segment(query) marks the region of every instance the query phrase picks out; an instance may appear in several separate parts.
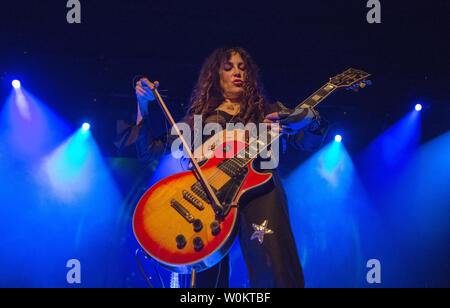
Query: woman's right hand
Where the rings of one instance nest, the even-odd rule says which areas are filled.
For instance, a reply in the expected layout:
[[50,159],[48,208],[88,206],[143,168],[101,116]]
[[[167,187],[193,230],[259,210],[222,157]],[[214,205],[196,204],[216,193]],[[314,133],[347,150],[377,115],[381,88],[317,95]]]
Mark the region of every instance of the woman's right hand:
[[150,82],[147,78],[141,78],[137,83],[135,88],[136,92],[136,95],[138,103],[138,122],[140,122],[145,115],[146,117],[148,110],[148,105],[149,101],[154,101],[155,97],[152,92],[152,89],[159,86],[159,82],[155,81],[154,83]]

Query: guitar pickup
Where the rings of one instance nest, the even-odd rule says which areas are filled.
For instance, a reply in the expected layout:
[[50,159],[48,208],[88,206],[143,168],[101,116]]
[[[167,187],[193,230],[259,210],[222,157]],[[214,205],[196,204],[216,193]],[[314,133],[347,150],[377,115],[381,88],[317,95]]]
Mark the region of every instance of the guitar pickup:
[[192,214],[182,205],[174,199],[171,200],[171,205],[184,219],[190,223],[193,223],[195,219],[194,218]]
[[182,194],[185,200],[189,202],[193,205],[199,210],[204,210],[204,207],[203,203],[192,194],[186,190],[183,190]]
[[[209,198],[207,194],[204,190],[202,185],[200,182],[196,182],[195,184],[191,186],[191,191],[193,192],[204,201],[207,203],[210,203]],[[214,193],[217,194],[217,190],[213,187],[211,187]]]

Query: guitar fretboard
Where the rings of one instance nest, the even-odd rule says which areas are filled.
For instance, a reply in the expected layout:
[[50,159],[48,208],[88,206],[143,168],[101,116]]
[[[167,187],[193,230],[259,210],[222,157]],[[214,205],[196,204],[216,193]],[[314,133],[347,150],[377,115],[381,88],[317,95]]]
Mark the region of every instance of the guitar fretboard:
[[313,108],[319,104],[321,102],[328,96],[337,89],[337,87],[331,83],[327,83],[301,103],[295,108]]
[[272,144],[275,140],[279,138],[282,134],[273,131],[269,129],[267,132],[267,137],[265,143],[261,138],[257,139],[246,146],[246,147],[231,158],[223,160],[218,166],[220,169],[230,175],[237,173],[239,168],[243,167],[253,160]]

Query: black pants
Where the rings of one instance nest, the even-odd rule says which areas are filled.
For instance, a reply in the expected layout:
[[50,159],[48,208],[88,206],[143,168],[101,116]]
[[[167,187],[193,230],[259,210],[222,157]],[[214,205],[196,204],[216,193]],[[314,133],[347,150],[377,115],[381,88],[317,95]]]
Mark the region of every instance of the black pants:
[[[239,240],[243,255],[249,272],[250,284],[251,288],[304,288],[304,279],[293,234],[290,225],[286,196],[277,176],[275,175],[273,184],[266,193],[254,199],[240,208]],[[229,284],[229,260],[228,256],[215,266],[197,274],[196,287],[201,288],[227,288]],[[269,221],[267,227],[275,233],[265,235],[262,245],[257,239],[249,240],[254,232],[253,224],[261,225],[265,220]]]

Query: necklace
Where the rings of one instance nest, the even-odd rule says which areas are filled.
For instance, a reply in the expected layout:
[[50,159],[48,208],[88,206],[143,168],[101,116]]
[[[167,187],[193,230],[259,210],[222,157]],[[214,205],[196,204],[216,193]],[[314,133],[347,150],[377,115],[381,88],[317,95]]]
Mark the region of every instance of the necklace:
[[218,112],[221,111],[233,116],[232,117],[229,121],[230,122],[238,115],[240,114],[240,107],[241,107],[239,103],[234,103],[229,100],[230,99],[226,99],[216,110],[217,111],[217,115],[216,122],[218,123],[219,121],[218,116]]
[[[219,110],[216,110],[216,123],[219,123]],[[233,120],[239,113],[236,114],[232,116],[232,118],[227,122],[230,123],[234,123],[232,122]]]
[[[219,123],[219,111],[222,111],[227,114],[233,117],[226,122],[231,123],[232,123],[233,119],[240,114],[240,105],[233,105],[235,106],[230,105],[226,105],[216,109],[216,123]],[[232,112],[227,112],[227,111],[231,111]]]

